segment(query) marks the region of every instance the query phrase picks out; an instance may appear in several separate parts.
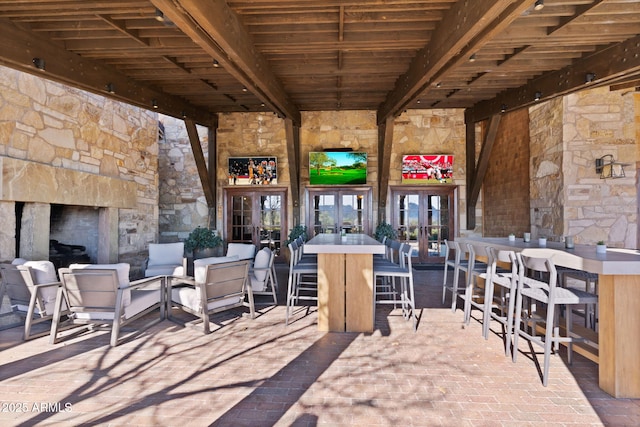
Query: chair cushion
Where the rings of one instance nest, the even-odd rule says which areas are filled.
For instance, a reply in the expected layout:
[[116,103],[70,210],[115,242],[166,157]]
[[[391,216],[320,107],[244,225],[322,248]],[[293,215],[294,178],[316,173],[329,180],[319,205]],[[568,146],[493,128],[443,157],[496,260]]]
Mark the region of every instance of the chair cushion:
[[[131,295],[131,300],[130,304],[124,307],[124,315],[125,319],[128,319],[150,307],[161,302],[161,294],[159,289],[137,289],[129,291]],[[76,318],[86,320],[113,320],[115,312],[79,312],[75,314]]]
[[[26,261],[23,265],[30,267],[34,274],[35,278],[35,284],[42,284],[58,282],[58,280],[54,264],[50,261]],[[45,305],[44,310],[46,314],[53,314],[53,312],[57,295],[57,287],[51,286],[52,287],[40,288],[40,295]],[[63,302],[62,309],[66,308],[66,303]]]
[[233,256],[215,257],[202,258],[194,261],[194,278],[197,283],[203,283],[206,279],[207,265],[216,264],[234,261],[238,261],[239,259],[238,254]]
[[253,259],[255,254],[255,249],[256,249],[255,245],[251,244],[233,243],[229,243],[227,249],[226,256],[232,256],[237,255],[239,260],[249,259]]
[[174,265],[181,266],[183,265],[184,251],[184,242],[173,243],[149,244],[149,255],[148,266],[167,265]]
[[[271,251],[269,248],[265,247],[257,253],[254,262],[254,269],[265,269],[269,267],[271,256]],[[265,270],[258,271],[254,270],[254,275],[257,280],[264,282],[267,276],[267,271]]]
[[[172,288],[171,297],[172,301],[187,307],[196,312],[201,312],[202,308],[200,289],[192,287],[182,287],[178,288]],[[208,305],[208,310],[243,302],[241,296],[233,296],[221,300],[210,302]]]

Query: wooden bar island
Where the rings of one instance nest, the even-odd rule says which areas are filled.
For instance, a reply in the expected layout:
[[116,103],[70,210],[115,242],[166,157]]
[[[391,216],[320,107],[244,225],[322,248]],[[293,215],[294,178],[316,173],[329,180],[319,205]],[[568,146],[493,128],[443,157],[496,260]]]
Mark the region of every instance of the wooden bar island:
[[[564,244],[559,242],[548,242],[545,248],[550,250],[552,260],[557,265],[598,274],[599,318],[599,387],[616,398],[640,398],[640,252],[636,250],[608,248],[605,254],[597,254],[595,246],[577,245],[572,249],[565,249]],[[463,237],[455,239],[461,243],[472,242],[479,243],[501,249],[519,252],[529,248],[540,248],[537,238],[525,243],[521,238],[514,241],[503,238]]]
[[360,234],[348,234],[344,236],[337,234],[319,234],[304,245],[304,253],[318,254],[318,329],[322,331],[343,332],[373,332],[375,311],[374,296],[374,290],[373,255],[385,253],[385,246],[368,235]]

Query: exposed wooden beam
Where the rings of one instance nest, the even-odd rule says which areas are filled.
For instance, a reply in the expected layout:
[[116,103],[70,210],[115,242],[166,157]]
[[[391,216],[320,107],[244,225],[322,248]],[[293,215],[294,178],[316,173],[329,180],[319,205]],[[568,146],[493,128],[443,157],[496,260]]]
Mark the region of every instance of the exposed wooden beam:
[[291,198],[293,210],[292,217],[294,222],[293,226],[300,224],[301,215],[300,196],[300,184],[299,182],[300,170],[299,166],[300,162],[300,128],[294,124],[292,120],[288,118],[285,118],[285,127],[288,167],[290,179]]
[[547,34],[550,35],[564,28],[573,22],[584,14],[595,8],[604,2],[604,0],[596,0],[591,3],[577,6],[573,15],[564,17],[560,20],[559,24],[547,30]]
[[[498,114],[491,117],[486,135],[484,136],[481,151],[476,165],[475,160],[475,155],[467,155],[467,176],[471,175],[470,185],[467,192],[467,201],[468,229],[474,229],[476,224],[475,210],[481,189],[489,164],[492,149],[495,142],[502,115]],[[472,131],[474,136],[473,139],[474,144],[472,153],[475,154],[475,127],[473,123],[467,123],[468,128],[467,137],[469,137],[469,132]],[[469,174],[469,162],[473,163],[472,169],[473,173]],[[467,148],[469,148],[469,142],[467,142]]]
[[[82,57],[66,50],[50,40],[38,34],[25,31],[8,20],[0,19],[0,40],[11,41],[0,44],[0,62],[12,68],[75,87],[149,110],[153,109],[151,101],[156,100],[159,109],[154,110],[173,117],[182,118],[184,112],[199,123],[206,125],[210,124],[211,116],[208,112],[187,102],[180,97],[172,96],[130,78],[111,67]],[[33,66],[33,58],[40,58],[45,60],[45,70],[39,70]],[[115,92],[111,94],[107,89],[109,83]]]
[[378,128],[378,224],[386,220],[386,213],[389,178],[391,166],[391,159],[394,124],[394,117],[389,116]]
[[[215,185],[212,184],[205,160],[204,155],[195,122],[190,119],[185,119],[185,124],[195,161],[198,173],[202,186],[205,198],[209,209],[213,208],[214,210],[216,205],[214,191]],[[214,184],[215,182],[215,173],[214,176]]]
[[[217,168],[213,166],[208,168],[208,182],[210,183],[211,191],[214,202],[213,206],[209,206],[209,228],[215,228],[217,223],[217,217],[218,195],[216,181],[217,183]],[[217,131],[219,123],[219,118],[217,114],[215,114],[212,126],[208,126],[208,165],[217,165],[218,154],[217,151]]]
[[[547,73],[521,87],[504,91],[491,100],[479,102],[464,113],[467,119],[476,122],[486,119],[495,114],[500,113],[502,105],[506,105],[509,110],[520,108],[533,104],[536,92],[540,92],[542,96],[540,101],[574,92],[589,87],[600,86],[615,82],[626,75],[640,73],[640,55],[634,54],[640,46],[640,36],[636,36],[623,42],[598,51],[591,55],[575,60],[573,64],[557,71]],[[590,83],[586,82],[586,74],[595,74],[595,80]]]
[[186,34],[192,38],[195,42],[223,65],[228,72],[276,112],[285,117],[292,119],[298,127],[301,123],[301,113],[288,97],[281,84],[270,69],[267,62],[259,51],[253,45],[252,39],[234,12],[229,8],[224,0],[150,0],[157,7]]
[[413,60],[408,71],[399,78],[394,89],[377,111],[378,123],[382,122],[388,117],[400,114],[410,102],[414,100],[431,81],[435,79],[445,71],[466,60],[468,56],[505,28],[531,6],[531,0],[474,0],[473,2],[467,1],[459,1],[449,10],[434,32],[428,45],[423,48]]

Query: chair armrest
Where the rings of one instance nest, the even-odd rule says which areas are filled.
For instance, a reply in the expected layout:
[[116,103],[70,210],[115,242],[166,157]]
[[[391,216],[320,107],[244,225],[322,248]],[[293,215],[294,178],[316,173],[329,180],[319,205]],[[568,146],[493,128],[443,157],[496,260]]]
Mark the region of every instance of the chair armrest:
[[33,285],[35,289],[45,288],[50,287],[57,287],[61,286],[61,282],[57,281],[56,282],[52,282],[40,284],[37,284]]
[[128,286],[122,286],[118,289],[137,289],[149,287],[151,289],[155,289],[152,285],[157,283],[159,289],[162,285],[162,281],[164,280],[165,276],[155,276],[153,277],[145,278],[130,282]]

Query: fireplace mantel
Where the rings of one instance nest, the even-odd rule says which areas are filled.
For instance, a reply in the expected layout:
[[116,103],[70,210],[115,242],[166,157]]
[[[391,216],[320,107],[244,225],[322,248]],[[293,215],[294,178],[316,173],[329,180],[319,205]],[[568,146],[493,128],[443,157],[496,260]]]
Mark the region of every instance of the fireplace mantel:
[[137,186],[135,182],[68,169],[60,168],[35,162],[0,156],[0,169],[2,173],[0,183],[0,200],[5,201],[31,202],[115,208],[135,208],[137,201],[136,190]]

